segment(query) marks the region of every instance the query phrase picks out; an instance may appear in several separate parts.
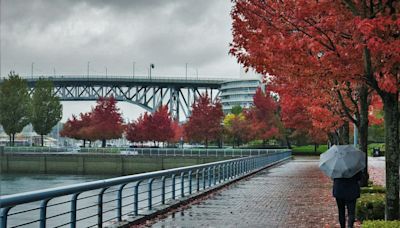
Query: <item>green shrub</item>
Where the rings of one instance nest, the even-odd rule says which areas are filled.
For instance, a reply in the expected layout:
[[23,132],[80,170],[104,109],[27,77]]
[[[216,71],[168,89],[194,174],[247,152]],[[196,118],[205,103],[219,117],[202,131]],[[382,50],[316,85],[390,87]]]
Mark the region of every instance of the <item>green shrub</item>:
[[375,221],[364,221],[362,224],[362,228],[399,228],[400,226],[400,222],[399,220],[393,221],[373,220]]
[[385,213],[385,194],[381,193],[365,193],[367,194],[362,194],[360,198],[357,200],[356,209],[356,217],[361,221],[370,219],[371,220],[384,219]]
[[377,185],[371,185],[367,187],[361,187],[361,194],[370,193],[386,193],[386,191],[385,187]]

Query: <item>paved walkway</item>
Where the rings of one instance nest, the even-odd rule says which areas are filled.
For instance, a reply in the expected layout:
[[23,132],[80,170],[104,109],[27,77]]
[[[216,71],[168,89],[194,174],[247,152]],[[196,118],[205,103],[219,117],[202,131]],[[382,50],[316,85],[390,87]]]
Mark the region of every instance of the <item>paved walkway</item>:
[[331,193],[331,180],[325,176],[318,168],[318,160],[301,159],[303,160],[294,160],[281,165],[261,172],[251,177],[236,183],[210,196],[205,200],[180,208],[158,219],[147,224],[146,226],[159,227],[244,227],[248,228],[259,227],[302,227],[306,228],[315,227],[338,227],[336,205]]
[[[335,201],[331,195],[331,180],[322,174],[318,167],[318,157],[302,157],[273,168],[261,172],[249,178],[238,182],[211,195],[204,199],[180,208],[147,223],[146,227],[244,227],[248,228],[257,227],[326,227],[338,227]],[[385,162],[384,157],[373,158],[369,157],[369,169],[370,177],[374,184],[385,185]]]

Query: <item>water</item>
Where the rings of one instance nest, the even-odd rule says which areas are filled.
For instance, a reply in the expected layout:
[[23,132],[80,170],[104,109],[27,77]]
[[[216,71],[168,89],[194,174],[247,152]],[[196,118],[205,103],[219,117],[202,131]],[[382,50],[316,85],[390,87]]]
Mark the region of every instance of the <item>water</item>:
[[111,178],[111,176],[104,176],[82,175],[64,175],[42,174],[0,174],[0,195],[5,195],[25,192],[43,189],[56,187],[98,180],[102,179]]
[[[111,178],[111,176],[68,175],[30,174],[0,174],[0,195],[5,195],[69,185],[103,179]],[[77,205],[77,227],[97,227],[97,215],[98,209],[97,205],[99,192],[101,190],[94,190],[81,193],[78,198]],[[71,202],[71,195],[58,197],[49,201],[47,209],[47,227],[69,227]],[[40,202],[35,202],[17,206],[9,210],[8,225],[22,227],[38,227],[39,211]],[[117,213],[116,209],[117,203],[117,191],[119,186],[109,188],[104,194],[103,203],[103,221],[115,221]],[[135,183],[127,184],[122,192],[123,203],[122,201],[122,212],[123,218],[130,216],[133,210],[134,202],[133,196]],[[147,210],[148,188],[146,180],[140,184],[138,197],[139,203],[139,214]],[[153,204],[161,204],[161,179],[156,179],[153,183]],[[171,185],[172,183],[170,177],[166,181],[166,198],[172,198]],[[180,198],[180,181],[177,177],[176,184],[176,197]],[[185,179],[185,194],[188,194],[188,183]]]

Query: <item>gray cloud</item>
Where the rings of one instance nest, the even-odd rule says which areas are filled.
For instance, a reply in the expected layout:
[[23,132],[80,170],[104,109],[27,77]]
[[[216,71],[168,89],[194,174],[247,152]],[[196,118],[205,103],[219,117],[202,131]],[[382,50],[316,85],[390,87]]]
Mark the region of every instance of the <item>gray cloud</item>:
[[56,67],[56,73],[69,74],[85,74],[87,61],[90,61],[91,72],[101,74],[108,68],[110,74],[131,74],[132,62],[136,62],[136,74],[146,74],[148,64],[153,61],[156,65],[155,74],[167,74],[172,75],[183,74],[185,63],[189,63],[190,72],[194,73],[196,68],[203,74],[222,76],[234,75],[238,76],[239,68],[234,58],[228,55],[228,45],[231,40],[230,10],[231,6],[230,1],[197,0],[121,0],[117,1],[95,0],[80,1],[76,0],[67,1],[63,0],[1,0],[1,75],[5,76],[11,69],[23,75],[29,75],[32,61],[34,64],[34,74],[51,74]]

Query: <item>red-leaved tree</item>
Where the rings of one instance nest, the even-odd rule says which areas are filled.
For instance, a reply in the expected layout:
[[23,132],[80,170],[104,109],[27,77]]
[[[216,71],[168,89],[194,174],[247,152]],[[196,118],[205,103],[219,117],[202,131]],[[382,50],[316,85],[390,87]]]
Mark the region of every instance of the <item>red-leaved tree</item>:
[[223,114],[222,107],[219,101],[212,103],[210,99],[207,94],[202,94],[195,102],[192,106],[192,113],[184,127],[184,131],[186,136],[188,140],[204,143],[207,148],[210,141],[220,141],[223,129],[222,124]]

